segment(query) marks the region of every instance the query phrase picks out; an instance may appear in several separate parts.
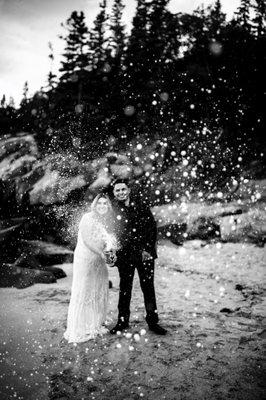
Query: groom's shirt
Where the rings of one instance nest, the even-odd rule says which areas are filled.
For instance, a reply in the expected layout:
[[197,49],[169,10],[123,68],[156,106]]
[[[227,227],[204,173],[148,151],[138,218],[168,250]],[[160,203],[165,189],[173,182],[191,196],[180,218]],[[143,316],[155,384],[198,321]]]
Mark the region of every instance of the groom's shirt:
[[157,257],[156,250],[156,244],[157,232],[156,223],[152,214],[149,208],[138,202],[130,201],[127,206],[124,202],[120,202],[114,199],[113,206],[115,217],[115,230],[122,248],[125,253],[131,253],[135,251],[141,251],[145,250],[151,254],[155,258]]

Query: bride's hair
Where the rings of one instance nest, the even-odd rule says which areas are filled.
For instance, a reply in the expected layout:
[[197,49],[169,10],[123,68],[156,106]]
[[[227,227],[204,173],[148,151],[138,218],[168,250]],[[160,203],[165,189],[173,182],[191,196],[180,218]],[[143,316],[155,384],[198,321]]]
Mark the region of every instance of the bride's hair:
[[108,196],[109,195],[107,195],[103,193],[99,193],[94,199],[91,205],[91,210],[94,214],[98,215],[96,208],[98,202],[100,198],[103,198],[107,200],[108,209],[109,213],[112,211],[112,207],[111,202]]

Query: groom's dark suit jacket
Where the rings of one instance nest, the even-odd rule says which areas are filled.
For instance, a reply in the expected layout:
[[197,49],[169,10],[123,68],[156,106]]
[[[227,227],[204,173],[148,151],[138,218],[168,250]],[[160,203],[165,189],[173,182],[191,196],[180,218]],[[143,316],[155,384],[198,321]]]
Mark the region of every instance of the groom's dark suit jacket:
[[157,258],[156,246],[157,234],[157,229],[155,220],[149,208],[137,200],[130,200],[128,207],[125,204],[114,199],[112,203],[114,212],[115,222],[114,229],[122,248],[119,252],[129,256],[134,255],[134,251],[138,253],[144,250],[151,254],[152,258]]

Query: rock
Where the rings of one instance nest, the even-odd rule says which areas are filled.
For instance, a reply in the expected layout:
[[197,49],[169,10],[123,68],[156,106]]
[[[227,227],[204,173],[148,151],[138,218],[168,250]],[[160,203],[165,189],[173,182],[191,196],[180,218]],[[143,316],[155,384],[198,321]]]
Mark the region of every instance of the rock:
[[261,302],[262,300],[263,295],[264,291],[263,288],[257,285],[253,286],[254,287],[245,286],[247,285],[236,284],[235,286],[235,290],[241,291],[242,294],[245,300],[248,300],[256,303],[257,301]]
[[220,312],[223,313],[228,314],[232,314],[234,311],[228,308],[225,307],[221,309]]
[[173,243],[179,245],[183,243],[185,239],[184,236],[185,231],[186,233],[187,226],[184,222],[183,224],[174,224],[160,225],[158,228],[158,238],[161,239],[168,239]]
[[[108,164],[111,165],[109,164],[113,164],[117,161],[118,157],[118,154],[113,152],[110,152],[106,154],[106,159]],[[105,163],[105,161],[102,162]]]
[[5,139],[0,140],[0,180],[5,181],[10,181],[29,172],[39,156],[37,145],[33,136],[34,135],[25,134],[14,137],[10,137]]
[[22,176],[15,179],[15,186],[16,198],[18,203],[22,203],[23,199],[24,199],[26,194],[32,189],[34,184],[43,177],[44,173],[44,167],[40,163],[36,163],[36,164],[32,166],[32,170],[26,174]]
[[223,217],[220,221],[220,225],[221,239],[224,241],[229,241],[230,238],[231,240],[233,236],[235,237],[237,236],[232,234],[232,232],[236,230],[237,220],[238,219],[233,216],[225,216],[227,217]]
[[244,200],[255,202],[256,201],[266,201],[266,179],[261,179],[259,180],[253,180],[241,181],[237,190],[235,193],[235,196]]
[[51,271],[43,271],[36,269],[21,268],[10,264],[3,264],[0,269],[0,287],[8,287],[25,288],[34,284],[35,283],[55,283],[56,279]]
[[237,316],[249,319],[251,319],[251,310],[243,310],[239,309],[235,314]]
[[220,237],[220,228],[215,219],[214,219],[210,217],[200,217],[195,220],[189,224],[187,231],[187,238],[190,239],[197,239],[206,240],[215,239],[219,237]]
[[7,220],[1,220],[0,223],[0,242],[3,246],[3,243],[9,241],[11,237],[13,241],[14,239],[20,231],[24,223],[24,222],[28,219],[23,217],[21,218],[15,218]]
[[132,166],[127,156],[122,154],[112,153],[107,153],[104,158],[97,159],[93,161],[92,166],[96,172],[96,178],[92,184],[91,184],[89,189],[93,192],[99,191],[100,189],[107,188],[113,179],[118,177],[121,178],[129,178],[132,173]]
[[221,234],[221,239],[224,241],[237,242],[241,241],[250,242],[263,246],[266,240],[266,218],[265,211],[260,208],[251,208],[249,211],[238,216],[229,216],[220,218],[219,222]]
[[[220,238],[225,241],[243,241],[243,233],[235,228],[236,222],[239,226],[240,221],[245,219],[245,215],[249,214],[249,220],[253,223],[254,229],[250,231],[246,226],[246,240],[263,245],[266,237],[266,223],[261,221],[266,221],[265,214],[262,218],[262,211],[250,211],[246,213],[247,207],[243,205],[240,208],[239,204],[207,204],[190,203],[182,201],[180,204],[176,203],[153,207],[152,210],[158,226],[159,235],[165,238],[168,231],[169,239],[174,238],[174,241],[178,244],[186,239],[191,240],[199,239],[204,241],[207,240]],[[186,225],[186,231],[184,228]]]
[[100,190],[100,189],[107,188],[111,182],[112,179],[109,172],[105,169],[103,169],[98,172],[96,180],[91,184],[89,188],[90,192],[96,192]]
[[89,162],[82,162],[74,155],[67,153],[59,153],[57,154],[48,155],[41,162],[37,162],[28,173],[16,181],[17,198],[21,199],[27,192],[29,196],[29,203],[32,205],[49,205],[57,203],[61,204],[69,201],[70,195],[75,191],[74,200],[78,201],[78,195],[83,196],[84,194],[82,189],[87,187],[92,181],[94,172]]
[[255,340],[255,338],[250,335],[246,335],[245,337],[244,335],[240,337],[239,341],[239,345],[241,345],[249,342]]
[[33,136],[33,135],[22,133],[23,134],[19,134],[14,137],[4,137],[4,138],[0,140],[0,161],[1,161],[13,153],[16,153],[22,156],[26,154],[30,154],[36,157],[38,156],[38,151],[36,142]]
[[200,249],[200,248],[205,246],[206,245],[206,241],[199,240],[195,239],[196,240],[190,240],[186,241],[183,245],[184,248],[189,249]]
[[20,180],[26,173],[26,175],[30,173],[37,161],[39,156],[37,145],[33,136],[28,134],[22,134],[14,137],[6,137],[0,141],[0,195],[2,200],[1,209],[0,208],[1,214],[5,217],[16,215],[23,199],[22,192],[25,193],[24,190],[17,195],[17,189]]
[[21,241],[23,253],[32,256],[36,259],[38,263],[44,266],[48,266],[60,264],[65,263],[69,263],[73,262],[73,251],[70,250],[62,246],[59,246],[52,243],[49,243],[38,240],[30,240],[26,241]]
[[230,207],[227,207],[226,210],[225,210],[218,216],[222,217],[235,215],[239,215],[243,213],[243,209],[241,208],[236,208],[233,206],[231,210]]
[[114,164],[110,166],[110,171],[113,177],[116,178],[120,178],[124,179],[129,178],[132,172],[132,168],[131,166],[126,164],[122,165],[116,164]]
[[66,277],[65,272],[60,268],[54,266],[54,265],[66,262],[72,262],[73,258],[73,252],[60,246],[56,246],[56,245],[39,241],[22,241],[18,245],[18,251],[20,255],[14,263],[2,263],[0,270],[1,282],[1,287],[8,287],[13,286],[19,288],[27,287],[35,283],[53,283],[58,279]]
[[66,277],[67,276],[65,272],[61,268],[53,266],[46,266],[40,269],[50,272],[54,275],[56,279],[61,279]]
[[185,222],[189,224],[201,217],[206,218],[211,218],[215,221],[220,217],[231,215],[236,215],[241,214],[248,211],[248,206],[243,204],[239,205],[237,202],[228,204],[226,203],[223,204],[219,202],[212,204],[196,202],[191,201],[189,202],[184,200],[180,202],[175,201],[171,203],[153,207],[153,211],[156,218],[158,220],[162,219],[165,223],[181,223]]
[[266,329],[263,329],[262,331],[258,333],[258,336],[263,339],[266,339]]
[[10,155],[3,159],[0,163],[0,179],[3,181],[9,181],[21,176],[30,172],[33,166],[37,160],[36,156],[30,155],[28,154],[22,155],[18,152],[19,153],[14,153]]
[[1,180],[0,181],[0,200],[1,198],[0,207],[0,212],[1,218],[7,218],[11,216],[10,213],[11,209],[13,209],[16,202],[15,186],[15,182],[5,182]]
[[5,262],[10,263],[14,262],[20,254],[19,246],[20,238],[23,233],[25,224],[27,223],[27,218],[15,218],[7,220],[1,220],[0,223],[0,265]]
[[79,175],[71,177],[60,176],[59,172],[55,170],[46,170],[44,175],[38,182],[33,185],[33,188],[30,192],[30,204],[43,204],[45,205],[57,203],[61,203],[65,202],[69,194],[74,190],[82,187],[88,185],[83,175]]
[[198,239],[205,240],[220,237],[220,222],[222,218],[221,216],[228,215],[240,215],[246,208],[243,206],[239,207],[239,204],[214,204],[196,203],[184,201],[180,203],[175,202],[167,205],[157,206],[153,207],[152,211],[159,227],[161,226],[177,224],[187,224],[186,237],[189,239]]
[[52,273],[55,277],[56,279],[60,279],[66,277],[66,275],[64,271],[60,268],[49,265],[44,264],[44,265],[41,264],[38,258],[38,256],[30,255],[32,254],[26,254],[24,253],[17,259],[13,265],[16,267],[20,268],[37,269],[43,271],[47,271]]
[[265,319],[266,317],[266,299],[265,297],[261,297],[258,303],[253,306],[252,309],[252,314],[260,317]]

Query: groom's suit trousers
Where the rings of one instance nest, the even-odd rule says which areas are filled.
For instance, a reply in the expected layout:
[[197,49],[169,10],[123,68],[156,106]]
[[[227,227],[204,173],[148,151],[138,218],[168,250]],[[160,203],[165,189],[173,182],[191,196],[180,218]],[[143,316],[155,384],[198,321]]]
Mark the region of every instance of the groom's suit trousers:
[[158,322],[158,315],[156,303],[154,284],[154,260],[142,262],[142,252],[136,251],[129,254],[118,252],[116,265],[118,269],[120,277],[120,285],[118,309],[119,312],[118,317],[118,322],[123,322],[128,323],[130,315],[130,303],[135,269],[137,269],[140,281],[140,285],[144,296],[144,302],[146,310],[146,320],[149,326]]

